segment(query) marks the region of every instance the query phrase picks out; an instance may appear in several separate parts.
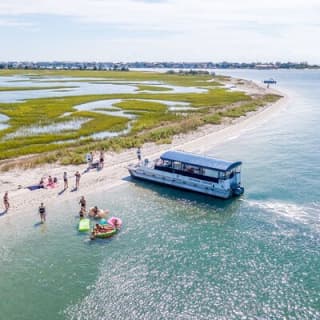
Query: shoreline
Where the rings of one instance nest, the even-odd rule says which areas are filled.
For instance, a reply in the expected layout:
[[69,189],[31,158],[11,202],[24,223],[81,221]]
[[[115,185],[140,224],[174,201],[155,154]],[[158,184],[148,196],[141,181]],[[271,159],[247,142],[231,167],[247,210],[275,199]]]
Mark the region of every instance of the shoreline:
[[[48,164],[35,168],[23,170],[21,169],[14,169],[7,172],[2,172],[0,180],[0,191],[1,197],[7,190],[9,193],[10,208],[8,213],[3,214],[3,203],[0,211],[0,224],[3,223],[12,215],[18,214],[23,209],[26,214],[37,212],[38,207],[41,201],[47,206],[54,201],[62,201],[71,200],[75,202],[76,214],[78,209],[77,203],[83,194],[90,203],[90,194],[105,191],[129,182],[123,179],[129,176],[127,168],[128,164],[137,161],[136,154],[136,149],[128,149],[118,153],[109,151],[105,153],[105,167],[100,171],[93,169],[86,173],[87,165],[70,165],[66,166],[55,164]],[[142,146],[142,154],[143,158],[156,158],[166,150],[170,149],[201,153],[205,153],[208,149],[220,144],[227,140],[236,138],[244,132],[250,130],[250,126],[254,124],[254,127],[268,120],[275,112],[280,110],[287,105],[289,98],[285,93],[274,89],[267,89],[251,81],[246,82],[247,89],[252,95],[256,91],[267,93],[279,94],[284,96],[274,103],[270,103],[244,116],[226,121],[222,124],[216,125],[209,124],[201,127],[194,131],[185,134],[181,134],[174,137],[171,144],[159,145],[152,143],[147,143]],[[24,187],[38,183],[41,177],[50,175],[59,179],[58,187],[54,189],[40,189],[32,191]],[[76,192],[71,192],[75,183],[75,179],[74,175],[77,170],[81,173],[80,188]],[[69,188],[61,194],[63,187],[63,181],[62,177],[65,170],[68,174]],[[95,159],[99,156],[96,152]],[[93,191],[92,185],[96,186]]]

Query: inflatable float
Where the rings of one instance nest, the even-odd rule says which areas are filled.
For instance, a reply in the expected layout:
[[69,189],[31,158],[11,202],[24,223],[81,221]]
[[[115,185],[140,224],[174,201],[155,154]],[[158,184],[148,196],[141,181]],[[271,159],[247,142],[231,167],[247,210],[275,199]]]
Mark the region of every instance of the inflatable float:
[[79,224],[78,230],[81,232],[89,231],[90,229],[90,219],[86,218],[82,219],[80,219]]
[[122,225],[122,220],[120,218],[116,217],[112,217],[108,219],[107,222],[116,229],[120,229]]
[[98,209],[96,213],[95,211],[95,207],[91,207],[89,211],[89,216],[93,218],[98,219],[106,218],[106,217],[109,212],[109,210],[105,209],[107,210]]
[[94,228],[92,233],[91,236],[91,240],[93,240],[96,238],[108,238],[113,236],[117,231],[117,229],[110,225],[98,225],[99,230],[96,229],[98,228]]
[[106,225],[107,224],[107,220],[103,218],[99,221],[100,226],[101,225]]

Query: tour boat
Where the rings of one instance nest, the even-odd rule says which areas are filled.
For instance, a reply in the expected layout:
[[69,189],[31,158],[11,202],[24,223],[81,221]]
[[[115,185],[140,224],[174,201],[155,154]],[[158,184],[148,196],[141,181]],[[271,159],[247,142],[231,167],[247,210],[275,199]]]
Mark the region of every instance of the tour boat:
[[129,165],[128,169],[132,177],[155,182],[175,187],[198,192],[225,199],[243,194],[244,189],[241,185],[241,161],[233,162],[217,159],[212,157],[177,151],[167,151],[161,155],[159,159],[151,162],[146,159],[136,164]]

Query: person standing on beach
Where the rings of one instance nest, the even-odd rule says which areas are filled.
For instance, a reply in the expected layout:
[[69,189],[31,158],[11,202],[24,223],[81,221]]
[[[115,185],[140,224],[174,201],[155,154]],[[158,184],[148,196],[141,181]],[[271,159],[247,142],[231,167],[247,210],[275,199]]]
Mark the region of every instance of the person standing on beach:
[[43,203],[41,203],[41,205],[39,207],[39,211],[41,222],[42,223],[44,223],[46,220],[46,209]]
[[5,208],[5,212],[7,212],[10,206],[8,196],[8,192],[5,192],[3,199],[4,206]]
[[81,175],[80,174],[78,170],[75,174],[76,180],[75,189],[77,190],[79,188],[80,180]]
[[99,166],[101,170],[104,166],[104,148],[102,148],[102,150],[100,151],[99,162]]
[[64,186],[65,191],[68,187],[68,181],[67,172],[64,172],[63,176]]
[[141,149],[142,148],[138,147],[137,152],[137,156],[139,163],[141,160]]
[[92,166],[93,160],[93,153],[91,152],[87,154],[86,159],[87,157],[88,168],[89,170]]

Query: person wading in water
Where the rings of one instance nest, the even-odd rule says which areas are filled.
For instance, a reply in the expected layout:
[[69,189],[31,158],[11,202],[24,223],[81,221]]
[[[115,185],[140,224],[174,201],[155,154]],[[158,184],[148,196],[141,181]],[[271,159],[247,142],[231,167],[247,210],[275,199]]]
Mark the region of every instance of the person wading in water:
[[41,222],[42,223],[44,223],[46,220],[46,209],[43,203],[41,203],[41,205],[39,207],[39,211]]

